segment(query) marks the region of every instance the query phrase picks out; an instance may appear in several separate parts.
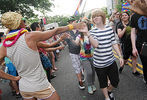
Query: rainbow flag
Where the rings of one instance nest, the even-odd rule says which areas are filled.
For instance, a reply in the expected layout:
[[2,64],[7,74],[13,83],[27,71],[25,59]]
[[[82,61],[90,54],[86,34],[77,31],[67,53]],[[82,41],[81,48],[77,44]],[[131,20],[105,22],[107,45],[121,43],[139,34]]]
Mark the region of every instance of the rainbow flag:
[[80,0],[76,10],[74,14],[76,17],[79,13],[79,9],[83,1],[84,0]]
[[126,7],[130,6],[130,5],[127,1],[123,3],[122,6],[122,10],[120,11],[126,12],[131,10],[128,9],[123,8]]

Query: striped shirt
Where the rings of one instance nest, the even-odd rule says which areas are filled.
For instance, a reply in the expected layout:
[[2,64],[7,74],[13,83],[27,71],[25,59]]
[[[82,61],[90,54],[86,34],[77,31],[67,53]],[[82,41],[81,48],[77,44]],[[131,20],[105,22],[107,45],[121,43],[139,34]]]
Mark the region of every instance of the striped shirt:
[[94,52],[93,59],[94,66],[98,68],[102,68],[107,67],[113,63],[115,59],[113,53],[112,49],[112,45],[117,43],[115,39],[115,36],[113,31],[111,27],[107,26],[106,25],[104,30],[97,29],[99,28],[95,28],[91,30],[90,31],[90,35],[91,33],[92,37],[98,41],[98,46],[99,47],[95,48]]
[[15,66],[18,73],[21,78],[19,81],[19,87],[20,91],[27,92],[32,92],[44,90],[48,88],[48,87],[52,85],[48,82],[47,77],[44,71],[43,67],[41,63],[40,57],[38,51],[35,51],[29,48],[25,40],[25,34],[23,34],[17,41],[13,46],[9,47],[7,47],[7,55],[13,63]]

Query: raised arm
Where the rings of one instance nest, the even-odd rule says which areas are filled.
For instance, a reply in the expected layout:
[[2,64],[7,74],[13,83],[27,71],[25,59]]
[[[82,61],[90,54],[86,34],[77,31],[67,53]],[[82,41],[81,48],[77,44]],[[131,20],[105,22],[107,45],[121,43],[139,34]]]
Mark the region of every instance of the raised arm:
[[123,30],[121,29],[117,29],[119,39],[120,38],[122,38],[126,31],[126,27],[125,26]]
[[98,46],[98,41],[95,39],[94,38],[90,33],[88,30],[87,26],[85,25],[87,24],[84,24],[82,29],[78,30],[81,32],[86,36],[88,36],[89,39],[91,44],[94,48],[97,48]]
[[79,38],[77,35],[76,40],[72,40],[72,43],[73,41],[76,45],[80,45],[80,36]]
[[64,49],[65,46],[57,46],[59,47],[49,48],[45,48],[44,50],[48,52],[55,51],[56,50],[60,50]]
[[66,33],[65,33],[61,35],[60,39],[57,40],[57,41],[50,43],[38,42],[37,45],[38,48],[48,48],[54,46],[59,43],[69,35]]
[[30,38],[35,41],[44,41],[57,34],[62,33],[66,31],[68,31],[72,29],[79,29],[83,27],[82,25],[83,25],[82,21],[81,23],[75,23],[71,25],[60,27],[56,28],[52,30],[44,31],[45,32],[35,31],[31,32],[31,34],[29,34]]
[[94,38],[88,31],[87,35],[90,41],[91,45],[95,48],[97,48],[99,43],[98,42],[95,38],[94,40]]

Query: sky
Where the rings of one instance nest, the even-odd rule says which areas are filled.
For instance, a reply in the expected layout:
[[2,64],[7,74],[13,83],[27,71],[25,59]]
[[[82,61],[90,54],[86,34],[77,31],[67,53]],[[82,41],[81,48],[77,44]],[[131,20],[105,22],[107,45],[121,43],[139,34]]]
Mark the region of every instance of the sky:
[[[55,6],[53,7],[51,7],[52,12],[49,12],[48,15],[52,16],[56,15],[60,15],[69,16],[73,15],[77,7],[80,0],[51,0]],[[95,8],[99,8],[106,7],[106,0],[83,0],[82,4],[79,10],[81,14],[82,11],[85,11],[84,12]],[[85,2],[86,2],[85,9],[84,6]],[[82,9],[84,8],[84,10]]]

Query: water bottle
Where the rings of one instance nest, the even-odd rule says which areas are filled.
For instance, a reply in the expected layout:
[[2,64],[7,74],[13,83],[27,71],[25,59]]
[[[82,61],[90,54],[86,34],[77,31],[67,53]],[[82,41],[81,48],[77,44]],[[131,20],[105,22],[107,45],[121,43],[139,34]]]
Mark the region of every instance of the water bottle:
[[7,73],[8,71],[8,67],[6,65],[4,72]]

